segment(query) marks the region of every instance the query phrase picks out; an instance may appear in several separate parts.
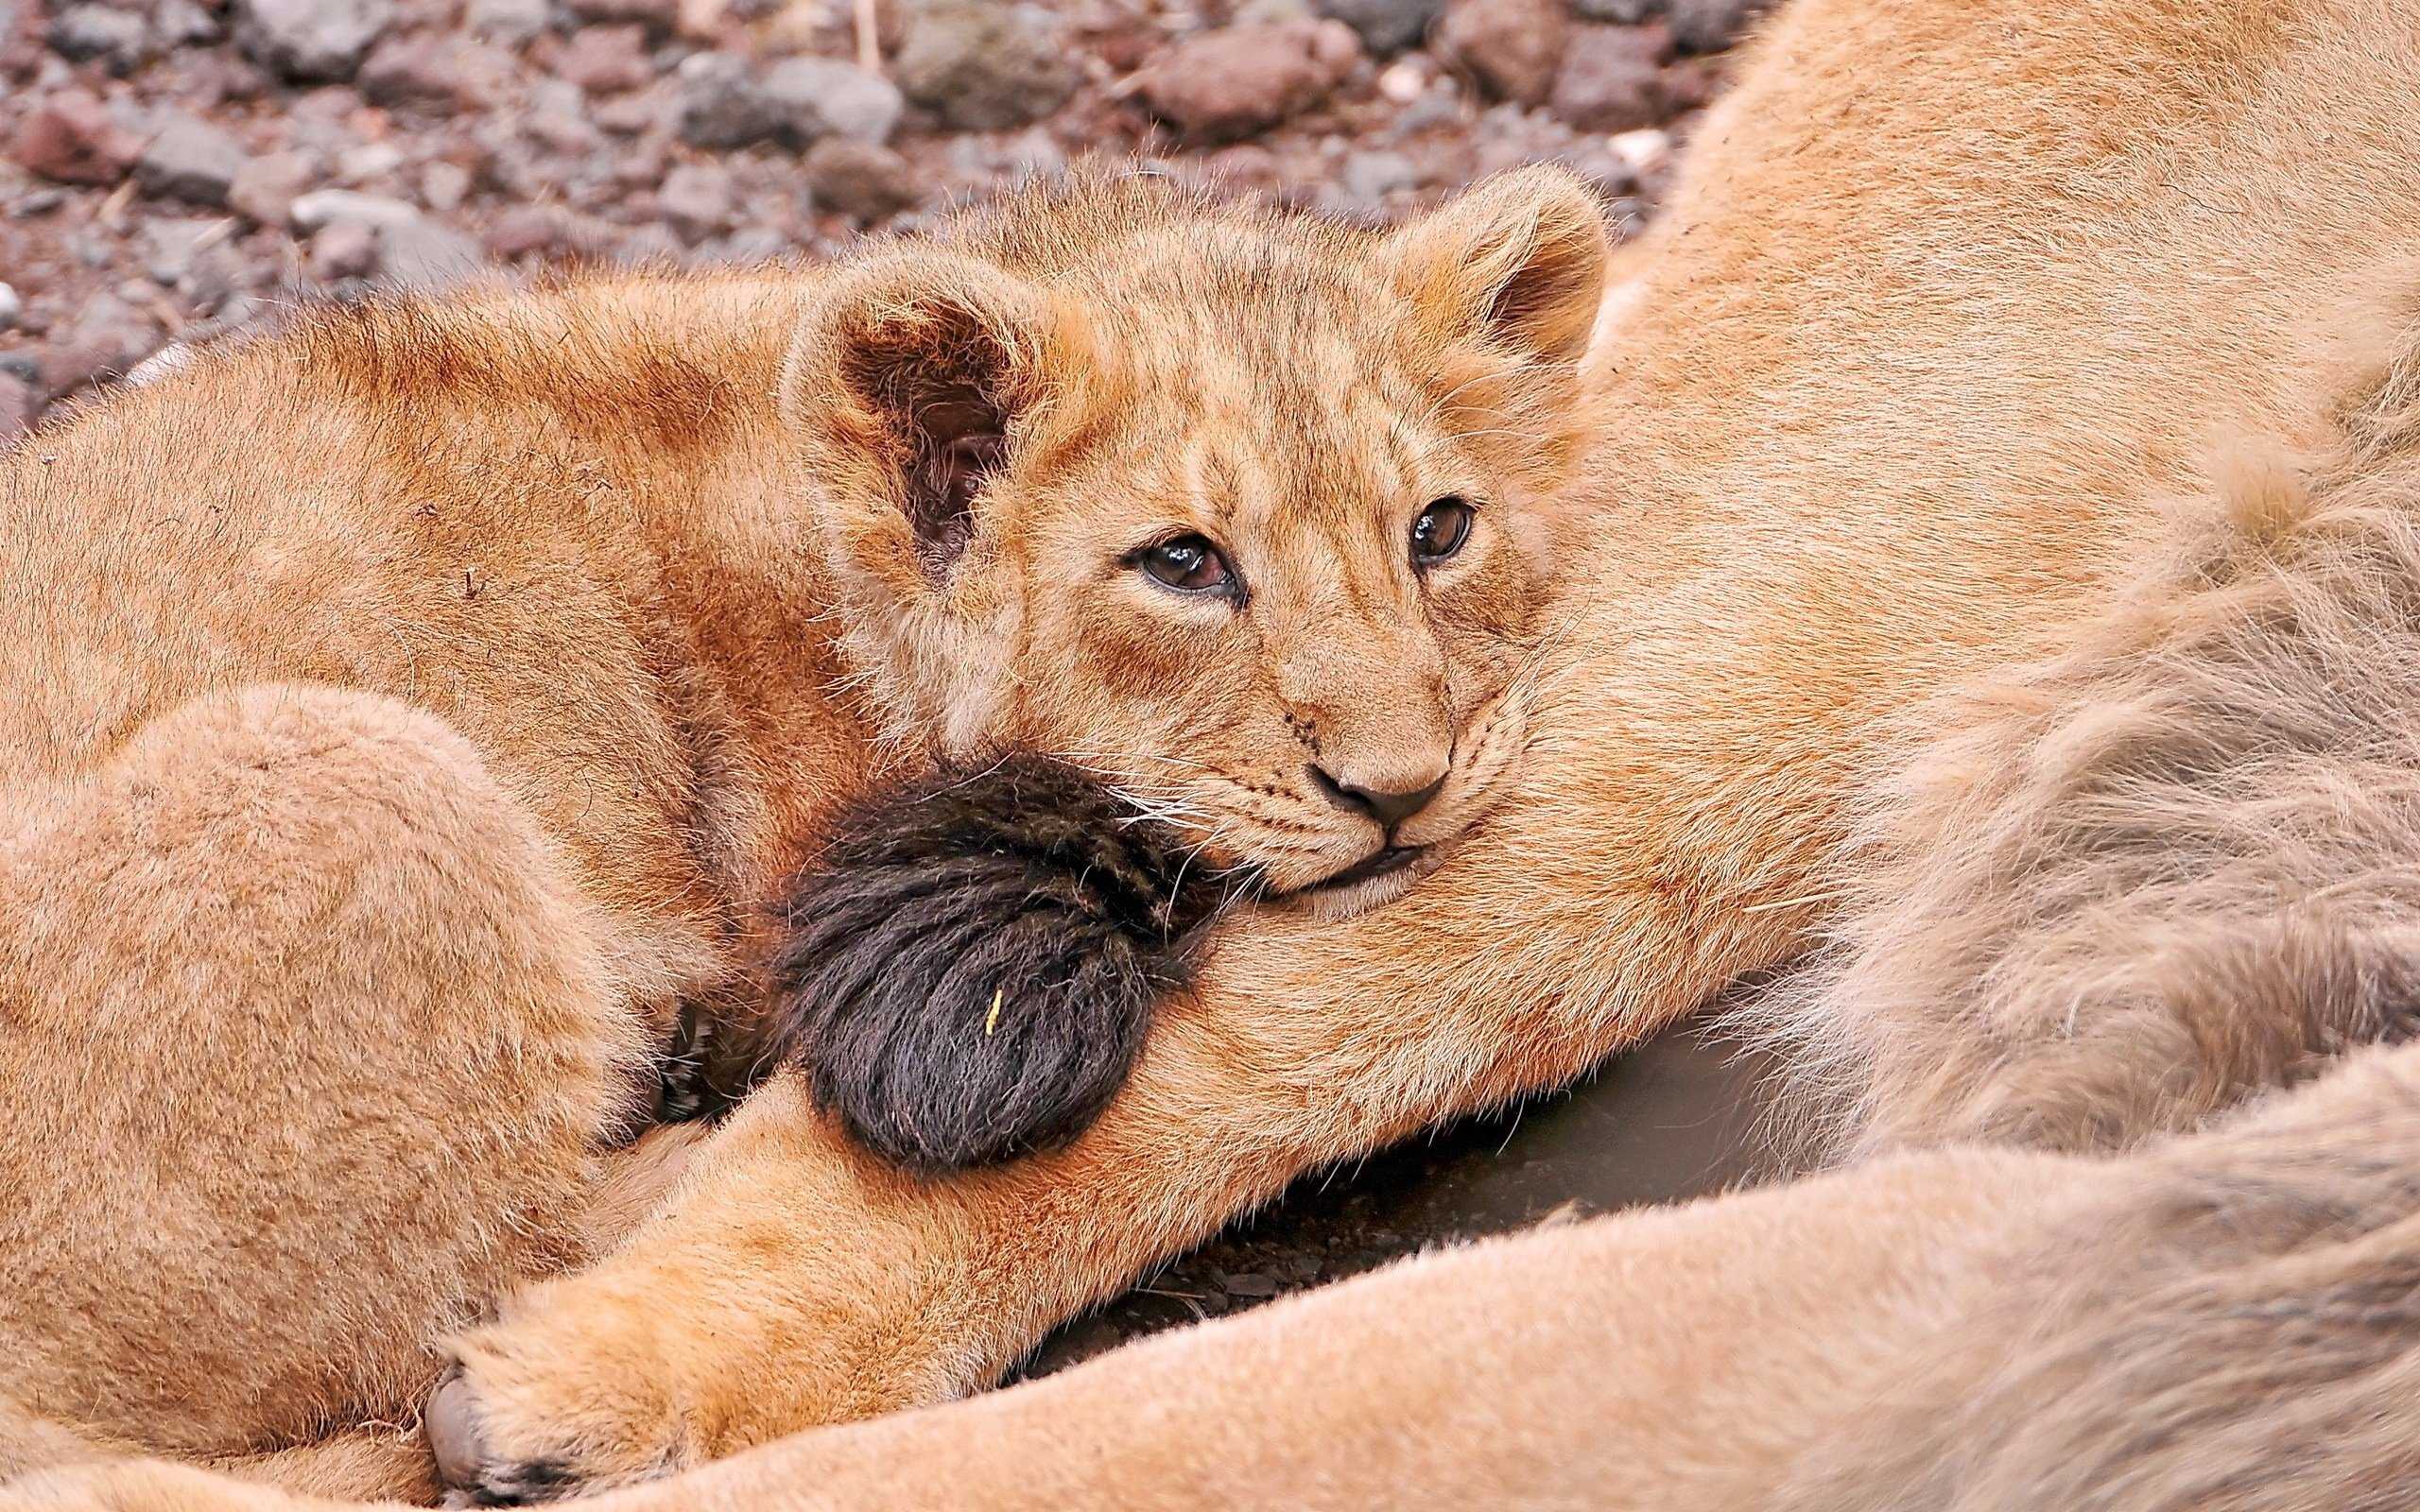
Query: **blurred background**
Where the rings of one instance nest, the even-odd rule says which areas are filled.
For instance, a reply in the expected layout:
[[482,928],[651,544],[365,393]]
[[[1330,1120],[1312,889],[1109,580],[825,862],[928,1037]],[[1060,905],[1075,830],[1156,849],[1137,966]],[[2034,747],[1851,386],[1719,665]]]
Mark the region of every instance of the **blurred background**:
[[1760,0],[0,0],[0,443],[78,391],[125,371],[165,344],[242,328],[293,299],[553,264],[745,264],[789,252],[823,252],[869,230],[900,228],[1090,151],[1108,151],[1247,193],[1374,219],[1392,216],[1492,170],[1536,159],[1564,161],[1601,188],[1625,235],[1651,217],[1693,120],[1721,81],[1724,57]]

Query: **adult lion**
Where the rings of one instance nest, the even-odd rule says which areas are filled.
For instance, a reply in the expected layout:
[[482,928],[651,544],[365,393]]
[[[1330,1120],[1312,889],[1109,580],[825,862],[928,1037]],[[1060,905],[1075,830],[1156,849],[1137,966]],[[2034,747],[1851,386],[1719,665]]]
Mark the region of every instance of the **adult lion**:
[[[590,1483],[981,1382],[1053,1320],[1312,1164],[1570,1073],[1744,973],[1822,954],[1768,1004],[1854,1164],[1793,1186],[1477,1246],[963,1403],[814,1433],[605,1499],[609,1507],[2401,1506],[2419,1475],[2420,1063],[2397,1048],[2413,1003],[2420,502],[2420,19],[2383,0],[2001,6],[1807,0],[1779,20],[1713,118],[1611,335],[1583,500],[1593,521],[1546,657],[1518,785],[1407,899],[1340,924],[1266,913],[1240,920],[1099,1123],[1063,1152],[921,1186],[873,1174],[777,1081],[734,1118],[722,1161],[750,1161],[758,1201],[708,1167],[598,1267],[546,1285],[467,1345],[454,1437],[491,1493],[527,1486],[531,1466]],[[23,1483],[26,1503],[207,1506],[277,1498],[188,1469],[125,1468]],[[772,1226],[821,1279],[725,1328]]]

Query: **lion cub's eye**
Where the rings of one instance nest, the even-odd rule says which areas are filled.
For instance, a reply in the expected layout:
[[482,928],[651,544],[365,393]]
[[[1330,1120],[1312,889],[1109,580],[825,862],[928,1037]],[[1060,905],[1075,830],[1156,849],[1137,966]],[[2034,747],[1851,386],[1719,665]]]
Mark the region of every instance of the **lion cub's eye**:
[[1200,535],[1184,535],[1142,550],[1136,561],[1150,577],[1169,588],[1191,593],[1228,589],[1234,580],[1230,566],[1217,546]]
[[1459,552],[1468,538],[1476,511],[1463,499],[1449,496],[1430,504],[1416,520],[1411,530],[1411,546],[1415,563],[1424,567],[1443,561]]

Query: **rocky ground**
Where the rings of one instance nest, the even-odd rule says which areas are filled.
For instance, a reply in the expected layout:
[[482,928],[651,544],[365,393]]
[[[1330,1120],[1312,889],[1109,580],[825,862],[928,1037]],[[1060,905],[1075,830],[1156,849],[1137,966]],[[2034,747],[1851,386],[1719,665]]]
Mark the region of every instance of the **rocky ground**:
[[561,262],[727,263],[830,248],[869,228],[896,226],[1094,150],[1135,157],[1243,191],[1382,217],[1499,167],[1544,157],[1568,162],[1601,186],[1626,226],[1651,214],[1678,142],[1720,78],[1722,56],[1757,0],[0,0],[0,443],[61,399],[124,371],[164,344],[243,327],[296,299]]

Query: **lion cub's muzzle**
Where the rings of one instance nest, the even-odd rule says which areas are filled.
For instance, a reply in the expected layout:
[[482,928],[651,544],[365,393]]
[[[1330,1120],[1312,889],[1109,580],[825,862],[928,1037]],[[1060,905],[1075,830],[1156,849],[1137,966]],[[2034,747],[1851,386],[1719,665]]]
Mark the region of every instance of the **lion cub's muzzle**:
[[1371,910],[1404,895],[1443,864],[1453,846],[1511,787],[1525,741],[1526,712],[1524,703],[1511,691],[1496,696],[1466,720],[1444,772],[1421,786],[1393,789],[1347,786],[1319,765],[1310,768],[1310,784],[1333,804],[1366,822],[1323,872],[1301,881],[1276,877],[1275,897],[1320,917],[1338,919]]

